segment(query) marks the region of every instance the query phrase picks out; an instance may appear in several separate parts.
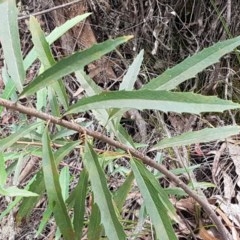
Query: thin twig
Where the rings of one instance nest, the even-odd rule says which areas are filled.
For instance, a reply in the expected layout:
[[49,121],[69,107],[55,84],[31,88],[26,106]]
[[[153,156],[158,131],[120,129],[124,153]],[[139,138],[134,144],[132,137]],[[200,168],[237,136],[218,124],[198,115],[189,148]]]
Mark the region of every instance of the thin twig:
[[19,15],[18,20],[21,20],[29,18],[31,16],[36,16],[48,13],[55,10],[69,6],[77,3],[82,1],[84,0],[76,0],[74,1],[60,5],[44,10],[38,12],[23,16],[20,16]]
[[182,181],[176,176],[172,173],[163,165],[158,164],[152,159],[133,148],[127,146],[106,136],[99,132],[92,131],[79,125],[75,123],[64,120],[42,112],[40,112],[32,108],[26,107],[18,103],[15,103],[11,101],[0,98],[0,105],[10,109],[16,111],[32,116],[36,117],[45,121],[53,123],[78,132],[84,134],[86,134],[92,137],[107,143],[114,147],[119,148],[125,151],[143,162],[143,163],[148,165],[159,171],[167,177],[186,192],[190,196],[198,202],[203,208],[215,224],[218,230],[221,235],[223,240],[229,240],[225,226],[223,224],[207,201],[206,196],[201,196],[192,190]]

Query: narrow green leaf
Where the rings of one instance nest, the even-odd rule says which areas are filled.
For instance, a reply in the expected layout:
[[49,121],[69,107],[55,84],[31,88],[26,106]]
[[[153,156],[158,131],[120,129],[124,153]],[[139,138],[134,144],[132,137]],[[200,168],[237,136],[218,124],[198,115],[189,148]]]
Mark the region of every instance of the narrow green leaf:
[[82,112],[88,110],[97,109],[120,108],[135,108],[140,110],[147,109],[153,109],[162,111],[167,112],[175,112],[180,113],[185,112],[198,114],[202,112],[221,112],[225,110],[231,109],[235,109],[240,107],[240,105],[231,101],[222,100],[214,96],[210,97],[192,93],[171,92],[165,91],[161,91],[142,90],[138,91],[125,91],[107,92],[97,95],[79,100],[76,104],[72,105],[66,113],[67,114]]
[[66,166],[62,168],[60,174],[59,178],[59,182],[61,187],[63,199],[65,202],[67,198],[68,198],[69,194],[70,179],[70,175],[69,168],[70,167]]
[[[58,80],[51,85],[51,87],[54,91],[56,96],[58,97],[58,101],[63,105],[64,109],[67,109],[69,105],[68,100],[68,96],[66,92],[66,89],[64,85],[64,81],[58,79]],[[55,116],[61,116],[59,115],[61,114],[57,115]],[[58,110],[59,112],[59,109]]]
[[[8,99],[13,96],[13,95],[15,92],[15,85],[11,78],[8,76],[6,67],[5,65],[2,69],[2,76],[5,86],[2,92],[2,94],[0,94],[0,97],[4,99]],[[2,107],[4,106],[0,106],[0,115],[1,115],[4,108]],[[13,101],[16,101],[17,100],[17,96],[16,98],[12,98]]]
[[172,68],[167,70],[162,74],[156,78],[151,80],[150,82],[143,87],[143,89],[156,90],[169,90],[173,89],[181,83],[196,76],[196,74],[200,72],[206,68],[218,62],[221,57],[228,53],[232,51],[238,46],[240,45],[240,37],[238,37],[217,43],[210,47],[205,49],[198,53],[184,60],[184,61]]
[[35,17],[31,16],[30,19],[29,23],[29,27],[32,37],[32,42],[33,40],[35,50],[39,58],[44,67],[44,69],[46,69],[55,64],[56,62],[53,57],[48,43],[41,28],[39,23],[38,22]]
[[10,186],[12,187],[3,188],[1,185],[0,188],[0,195],[12,197],[22,196],[20,197],[33,197],[38,196],[37,194],[24,189],[20,189],[15,186]]
[[164,192],[160,187],[153,176],[151,178],[150,175],[151,173],[146,169],[142,163],[136,160],[131,159],[131,164],[138,186],[143,197],[144,201],[147,211],[150,216],[155,229],[156,234],[158,239],[165,240],[172,240],[177,239],[172,226],[171,222],[167,213],[167,209],[169,210],[173,207],[169,204],[171,204]]
[[143,59],[144,50],[141,50],[140,52],[134,60],[132,64],[130,66],[127,72],[124,76],[122,82],[121,82],[119,90],[133,90],[134,88],[134,83],[136,82],[138,74],[139,74],[140,69]]
[[99,58],[115,49],[117,46],[129,40],[132,36],[123,36],[125,37],[120,37],[114,40],[108,40],[102,43],[93,45],[92,47],[83,51],[78,52],[68,57],[61,60],[41,74],[30,83],[23,91],[20,96],[23,97],[31,94],[36,92],[40,89],[52,83],[54,83],[55,79],[59,79],[77,70],[82,68],[86,65],[95,60],[99,59]]
[[157,179],[143,164],[143,163],[137,160],[134,160],[135,165],[137,166],[139,171],[144,179],[147,179],[150,184],[154,187],[157,192],[159,196],[159,200],[162,202],[166,209],[168,214],[171,218],[172,219],[177,220],[176,210],[170,201],[168,196],[165,192],[165,188],[164,190],[159,184],[159,182]]
[[88,185],[88,174],[86,170],[84,168],[80,175],[78,183],[75,189],[74,190],[75,194],[74,196],[75,200],[74,207],[74,215],[73,224],[76,236],[76,239],[81,239],[83,226],[84,226],[84,222],[85,206],[85,201],[87,193]]
[[8,72],[15,85],[19,92],[21,92],[23,88],[23,84],[25,79],[25,72],[23,66],[23,59],[21,51],[20,39],[18,28],[16,1],[14,0],[3,1],[0,7],[0,20],[1,24],[0,31],[0,38],[5,60],[7,65]]
[[[43,65],[43,66],[45,70],[49,68],[55,64],[56,62],[53,56],[49,45],[41,28],[39,23],[38,22],[35,17],[30,17],[30,29],[32,36],[32,40],[34,44],[34,48],[36,52],[38,57]],[[59,99],[63,105],[65,109],[69,106],[68,105],[67,95],[64,87],[62,81],[58,80],[56,80],[51,86],[54,91],[56,92],[59,97]],[[52,112],[55,112],[54,116],[58,116],[61,114],[58,114],[59,110],[59,106],[56,101],[56,99],[54,102],[55,96],[52,94],[50,101]]]
[[101,87],[100,87],[82,70],[77,70],[75,73],[77,80],[81,85],[81,86],[86,92],[87,96],[92,96],[98,94],[100,94],[102,91]]
[[[53,87],[49,86],[48,89],[48,98],[51,110],[51,114],[54,116],[60,117],[60,107],[58,102],[57,99],[56,95],[55,95]],[[58,83],[57,81],[56,84]]]
[[25,165],[24,164],[24,155],[26,155],[22,152],[23,153],[19,153],[18,160],[17,158],[16,165],[14,171],[13,181],[12,181],[15,186],[19,184],[19,181],[18,180],[21,173]]
[[0,151],[3,151],[12,145],[21,138],[23,137],[27,134],[31,132],[31,131],[35,129],[43,123],[41,122],[37,122],[39,123],[34,123],[24,127],[20,127],[22,128],[18,131],[12,134],[7,137],[0,140]]
[[151,150],[161,149],[171,147],[181,146],[194,144],[195,143],[204,143],[217,140],[222,140],[233,135],[237,135],[240,131],[240,127],[238,126],[223,126],[225,127],[211,128],[204,129],[197,131],[184,133],[178,136],[177,136],[170,138],[166,138],[161,141],[155,145],[153,147]]
[[58,166],[61,161],[62,161],[64,157],[68,155],[74,148],[80,145],[80,141],[73,141],[75,142],[71,142],[67,143],[56,151],[54,154],[55,162],[56,160],[56,165]]
[[98,205],[101,215],[101,223],[103,224],[106,234],[109,239],[126,239],[125,232],[124,234],[123,228],[119,221],[117,217],[116,210],[114,207],[112,200],[112,197],[108,189],[106,179],[103,170],[100,165],[96,154],[89,143],[86,143],[85,148],[85,152],[83,160],[89,174],[89,177],[94,195],[94,202]]
[[114,194],[114,201],[119,211],[121,212],[123,206],[125,202],[129,192],[131,189],[132,184],[134,179],[134,175],[131,171],[127,178],[122,185]]
[[78,132],[73,130],[67,129],[63,129],[59,131],[53,136],[52,137],[53,142],[55,140],[62,139],[66,137],[68,137],[77,133]]
[[167,195],[171,195],[175,196],[174,195],[178,197],[185,197],[189,195],[182,189],[178,187],[171,187],[173,188],[168,188],[164,189],[164,190]]
[[2,221],[2,219],[10,213],[18,204],[22,199],[22,197],[15,197],[15,199],[9,203],[6,209],[2,211],[1,210],[0,221]]
[[[40,196],[37,198],[24,198],[20,206],[16,217],[18,220],[18,222],[20,222],[25,218],[29,216],[32,210],[39,200],[39,199],[43,194],[45,190],[45,186],[44,182],[43,173],[41,169],[36,175],[35,180],[30,184],[29,191],[31,191],[36,193]],[[71,142],[58,149],[54,154],[55,162],[56,160],[56,163],[57,167],[64,157],[78,145],[79,145],[79,141],[75,142]]]
[[[102,235],[103,229],[101,222],[101,216],[99,208],[97,204],[95,203],[93,203],[92,206],[92,210],[91,215],[89,220],[88,229],[87,239],[90,240],[100,240]],[[109,239],[111,239],[110,237]]]
[[37,231],[35,236],[36,238],[39,237],[39,236],[43,231],[45,227],[49,221],[52,215],[52,210],[49,205],[46,207],[45,208],[45,212],[44,210],[43,216],[40,223]]
[[[50,45],[59,38],[70,29],[77,24],[82,21],[90,15],[92,13],[85,13],[85,14],[77,16],[67,21],[62,25],[58,27],[55,28],[46,38],[47,41],[49,45]],[[28,53],[28,54],[24,60],[24,69],[27,70],[37,58],[37,54],[34,48]]]
[[22,218],[23,219],[29,216],[30,216],[32,210],[42,196],[45,190],[45,185],[43,179],[43,173],[41,170],[34,176],[36,176],[34,180],[30,185],[29,190],[38,194],[38,197],[26,198],[25,197],[19,207],[16,217],[18,223],[22,222]]
[[3,153],[0,152],[0,186],[4,186],[6,184],[7,176],[6,168],[5,163],[4,157]]
[[56,165],[54,157],[51,149],[50,140],[48,134],[48,127],[46,127],[44,132],[43,135],[42,141],[43,145],[43,169],[45,185],[47,192],[49,203],[51,207],[58,227],[66,240],[71,240],[75,238],[75,235],[72,226],[71,221],[68,214],[67,209],[62,196],[61,189],[59,181],[59,176]]

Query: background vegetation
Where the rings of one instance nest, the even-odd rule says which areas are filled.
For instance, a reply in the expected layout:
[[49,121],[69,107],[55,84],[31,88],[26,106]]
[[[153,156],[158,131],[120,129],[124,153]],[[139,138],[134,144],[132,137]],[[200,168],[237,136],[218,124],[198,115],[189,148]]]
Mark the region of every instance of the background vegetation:
[[2,0],[0,4],[0,20],[4,27],[0,28],[1,58],[0,98],[1,128],[0,150],[1,238],[12,239],[107,239],[239,239],[238,202],[239,174],[238,115],[238,74],[239,56],[237,48],[240,44],[237,30],[238,26],[237,6],[234,2],[196,1],[144,1],[139,3],[133,0],[122,3],[118,1],[73,1],[40,2],[24,1]]

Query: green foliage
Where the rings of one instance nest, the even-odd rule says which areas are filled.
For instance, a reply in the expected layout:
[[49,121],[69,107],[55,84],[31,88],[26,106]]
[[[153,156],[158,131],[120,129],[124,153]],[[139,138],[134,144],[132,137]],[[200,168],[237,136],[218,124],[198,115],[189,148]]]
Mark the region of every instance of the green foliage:
[[[15,131],[0,140],[0,194],[6,196],[16,196],[5,211],[1,212],[0,219],[7,215],[12,209],[18,205],[18,209],[16,218],[18,223],[29,216],[40,198],[47,194],[48,204],[41,221],[36,235],[40,235],[53,214],[58,228],[65,239],[81,239],[84,226],[88,228],[88,239],[100,239],[104,234],[110,239],[126,239],[125,226],[120,215],[127,197],[130,192],[135,179],[144,200],[139,221],[143,221],[146,213],[151,218],[157,239],[177,239],[172,224],[178,221],[174,208],[169,199],[169,195],[184,196],[184,192],[177,188],[162,189],[157,179],[163,177],[160,173],[154,174],[137,160],[131,159],[131,172],[115,193],[109,191],[106,174],[100,162],[101,157],[93,148],[93,144],[86,141],[85,146],[79,146],[81,141],[73,141],[68,137],[76,132],[57,126],[57,133],[52,133],[40,120],[32,119],[30,125],[25,116],[25,126],[13,124]],[[0,2],[0,22],[4,27],[0,27],[0,37],[7,67],[3,69],[5,88],[0,97],[8,99],[16,97],[18,91],[19,99],[37,93],[36,104],[38,110],[47,109],[48,105],[52,114],[61,117],[61,111],[62,107],[66,110],[64,115],[91,110],[96,119],[121,143],[134,148],[135,144],[131,137],[121,125],[120,120],[124,112],[130,108],[143,109],[153,109],[167,112],[171,111],[181,113],[222,112],[226,110],[240,108],[239,104],[213,97],[192,93],[185,93],[170,91],[186,80],[195,77],[199,72],[218,61],[221,57],[230,52],[240,45],[240,37],[227,40],[216,44],[198,53],[153,79],[140,90],[134,90],[134,85],[139,73],[144,54],[143,50],[138,54],[125,75],[118,91],[110,92],[104,92],[83,70],[86,65],[108,53],[131,38],[126,36],[103,42],[58,61],[55,60],[51,52],[51,44],[77,23],[85,19],[90,14],[75,17],[53,31],[46,37],[35,18],[30,18],[30,29],[34,46],[23,61],[21,53],[17,22],[17,12],[14,0]],[[206,129],[163,140],[156,144],[152,149],[159,149],[210,141],[226,138],[239,132],[239,126],[226,126],[228,127]],[[16,179],[21,168],[21,160],[25,157],[32,155],[42,159],[41,167],[30,180],[24,190],[14,186],[5,186],[10,175],[5,163],[9,159],[14,161],[11,167],[15,173]],[[71,171],[66,167],[61,169],[58,164],[75,148],[83,149],[82,158],[84,165],[76,185],[69,194],[69,186],[73,181]],[[62,78],[73,72],[86,93],[86,97],[69,107],[69,101]],[[38,57],[42,66],[39,75],[24,88],[26,71]],[[86,198],[93,195],[93,201],[91,205],[91,217],[86,214]],[[187,169],[176,169],[172,172],[177,175],[191,171],[199,166],[192,166]],[[109,163],[118,158],[127,156],[119,152],[109,158]],[[207,187],[206,183],[194,183],[195,188]],[[55,152],[55,146],[60,146]]]
[[0,16],[2,26],[0,29],[0,37],[5,59],[8,69],[8,73],[14,83],[15,86],[20,93],[23,89],[23,85],[25,78],[25,73],[23,65],[23,59],[21,51],[20,42],[17,40],[20,39],[18,30],[17,19],[17,11],[16,4],[15,0],[4,1],[4,2],[0,4]]
[[100,165],[96,154],[89,143],[86,143],[85,149],[85,153],[83,159],[84,163],[89,174],[89,178],[92,188],[95,202],[98,206],[101,216],[101,222],[109,239],[125,239],[125,234],[123,228],[118,219],[116,211],[114,207],[111,194],[107,187],[107,184],[103,170]]
[[174,217],[175,213],[173,207],[163,189],[159,185],[157,181],[149,171],[145,168],[143,164],[136,160],[131,159],[131,164],[136,180],[142,194],[147,211],[149,214],[153,223],[157,237],[157,239],[172,240],[177,239],[174,233],[170,220],[170,216]]
[[48,129],[46,126],[43,136],[42,140],[43,146],[43,165],[42,163],[45,185],[48,197],[49,204],[53,212],[56,222],[62,233],[65,239],[74,239],[74,233],[70,218],[68,215],[66,205],[65,205],[61,189],[59,180],[59,176],[54,157],[51,149],[49,136],[48,135]]
[[228,101],[223,100],[216,97],[209,97],[203,96],[199,94],[189,93],[184,93],[164,91],[141,90],[137,91],[128,91],[106,92],[90,97],[82,99],[75,104],[71,106],[65,114],[68,114],[82,112],[93,109],[99,109],[120,108],[124,109],[135,108],[141,110],[148,109],[152,109],[159,110],[165,112],[173,112],[182,113],[184,112],[198,114],[202,112],[221,112],[225,110],[239,108],[239,104]]
[[171,139],[165,139],[161,141],[152,148],[152,150],[161,149],[171,147],[179,146],[188,145],[201,142],[202,143],[210,142],[211,141],[224,139],[239,132],[240,130],[239,126],[225,126],[227,127],[212,128],[200,130],[195,132],[191,132],[183,133],[182,135],[170,138]]

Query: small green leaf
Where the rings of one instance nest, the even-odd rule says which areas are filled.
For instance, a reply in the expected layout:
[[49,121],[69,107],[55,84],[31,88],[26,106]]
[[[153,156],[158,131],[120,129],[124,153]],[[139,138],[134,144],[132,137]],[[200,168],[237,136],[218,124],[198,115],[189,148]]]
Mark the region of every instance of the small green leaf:
[[9,188],[3,188],[1,185],[0,188],[0,195],[12,197],[18,197],[16,196],[25,197],[32,197],[39,196],[35,193],[31,192],[24,189],[20,189],[15,186],[7,187]]
[[83,226],[84,226],[84,221],[85,205],[85,201],[87,193],[88,185],[88,174],[86,170],[84,169],[83,169],[80,175],[78,183],[75,189],[74,190],[74,215],[73,224],[76,236],[76,239],[81,239]]
[[139,54],[137,56],[133,62],[130,66],[127,72],[124,76],[122,82],[121,82],[119,90],[133,90],[134,88],[134,83],[136,82],[138,74],[139,74],[140,68],[143,60],[143,56],[144,52],[142,49]]
[[66,166],[62,168],[60,174],[59,178],[59,182],[61,187],[63,199],[65,202],[67,198],[68,198],[69,194],[70,179],[70,175],[69,168],[70,167]]
[[18,140],[26,135],[36,128],[42,124],[42,122],[37,122],[39,123],[34,123],[24,127],[21,127],[20,130],[12,134],[7,137],[0,140],[0,151],[3,151],[18,141]]
[[211,128],[204,129],[197,131],[184,133],[178,136],[177,136],[170,138],[166,138],[161,141],[155,145],[153,146],[151,150],[161,149],[171,147],[181,146],[194,144],[195,143],[204,143],[217,140],[221,140],[231,136],[233,135],[237,135],[240,131],[240,127],[238,126],[223,126],[225,127]]
[[[8,99],[13,96],[13,93],[14,95],[16,89],[15,86],[14,82],[12,80],[8,75],[7,72],[6,67],[5,65],[2,69],[2,76],[5,86],[2,92],[2,94],[0,94],[0,97],[4,99]],[[1,115],[4,108],[2,107],[4,106],[0,106],[0,115]],[[17,100],[17,96],[14,100],[14,97],[12,100],[16,101]]]
[[65,115],[73,113],[76,113],[94,109],[123,108],[127,109],[131,108],[135,108],[140,110],[147,109],[152,109],[159,110],[165,112],[175,112],[180,113],[185,112],[198,114],[202,112],[221,112],[225,110],[232,109],[240,108],[240,105],[231,101],[223,100],[213,96],[210,97],[192,93],[184,93],[176,92],[160,91],[142,90],[137,91],[126,91],[106,92],[90,97],[81,99],[75,104],[71,106]]
[[98,205],[101,215],[101,223],[103,224],[106,234],[109,239],[126,239],[125,232],[124,234],[123,228],[119,221],[117,217],[116,210],[113,204],[112,197],[108,189],[106,179],[103,170],[100,165],[96,154],[89,143],[86,143],[85,148],[85,153],[83,158],[84,164],[89,174],[89,177],[94,195],[94,202]]
[[132,184],[134,180],[134,176],[133,172],[130,172],[130,173],[122,185],[114,194],[114,201],[119,211],[121,212],[123,206],[125,202],[129,192],[131,189]]
[[[93,203],[92,206],[92,210],[91,215],[89,220],[88,231],[87,239],[90,240],[99,240],[101,239],[101,235],[103,231],[103,228],[101,222],[101,216],[100,211],[97,204],[95,203]],[[109,239],[111,239],[110,237]]]
[[44,132],[43,135],[42,141],[43,145],[43,169],[45,185],[50,206],[51,206],[57,225],[66,240],[71,240],[75,238],[75,235],[72,226],[71,221],[68,214],[67,209],[62,196],[61,189],[59,181],[59,176],[56,165],[54,157],[51,149],[50,140],[48,134],[48,127],[46,127]]
[[3,1],[0,6],[0,20],[1,24],[0,31],[0,38],[5,60],[7,65],[8,72],[15,85],[19,92],[21,92],[23,88],[23,84],[25,79],[25,72],[23,66],[23,59],[21,51],[19,31],[18,28],[17,14],[16,1],[14,0],[9,0],[7,1]]
[[221,57],[228,53],[232,51],[238,46],[240,45],[240,37],[238,37],[214,44],[212,47],[206,48],[200,52],[186,59],[172,68],[167,70],[162,74],[156,78],[152,80],[141,89],[158,90],[169,90],[173,89],[181,83],[189,79],[193,78],[200,72],[206,68],[218,62]]
[[68,57],[61,60],[41,74],[30,83],[23,91],[19,97],[24,97],[28,95],[32,94],[36,92],[42,88],[50,84],[54,83],[55,80],[63,77],[79,69],[81,69],[86,65],[95,60],[99,59],[99,58],[115,49],[117,46],[129,40],[132,36],[123,36],[125,37],[120,37],[114,40],[108,40],[102,43],[93,45],[92,47],[83,51],[78,52]]
[[75,73],[77,80],[81,85],[81,86],[86,92],[87,96],[92,96],[98,94],[100,94],[102,91],[101,87],[100,87],[82,70],[77,70]]
[[46,208],[45,206],[45,210],[44,212],[40,223],[37,231],[35,236],[36,238],[39,237],[39,236],[43,231],[45,227],[49,221],[52,215],[52,210],[49,205]]
[[36,51],[39,58],[44,67],[45,70],[56,63],[52,55],[49,44],[48,43],[41,28],[39,23],[38,22],[35,17],[32,16],[30,17],[29,26],[32,37],[32,40],[34,44],[35,51]]
[[23,219],[31,215],[31,211],[37,203],[43,194],[45,189],[45,185],[43,179],[43,173],[41,170],[34,176],[36,176],[34,180],[32,181],[30,185],[29,190],[38,194],[38,197],[26,198],[25,197],[19,207],[16,217],[18,223],[22,222],[22,218]]
[[4,186],[6,183],[7,177],[7,173],[6,169],[4,156],[3,153],[0,152],[0,186]]

